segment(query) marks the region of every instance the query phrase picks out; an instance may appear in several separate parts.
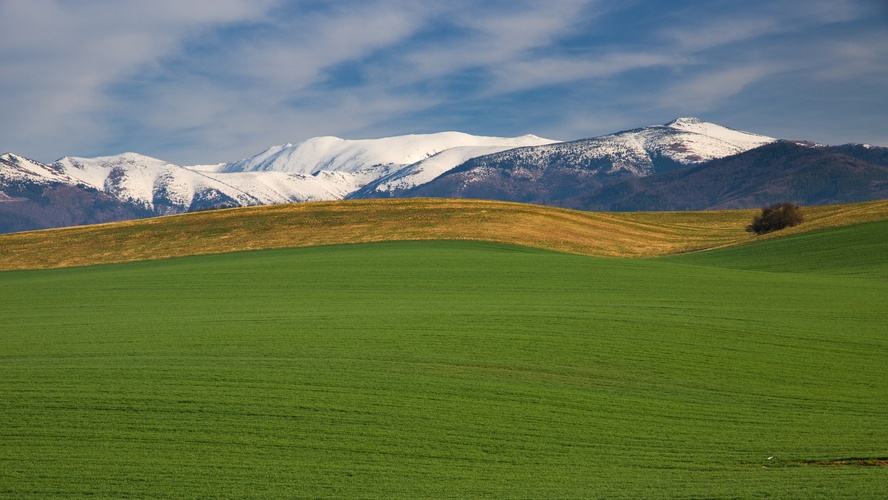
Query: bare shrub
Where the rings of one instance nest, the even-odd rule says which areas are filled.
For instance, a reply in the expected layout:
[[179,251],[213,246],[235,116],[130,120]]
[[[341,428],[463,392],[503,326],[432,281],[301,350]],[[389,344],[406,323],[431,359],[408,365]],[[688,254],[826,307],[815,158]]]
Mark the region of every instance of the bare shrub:
[[805,220],[799,206],[795,204],[787,202],[782,202],[762,208],[762,212],[754,218],[752,224],[748,225],[746,230],[760,235],[800,224]]

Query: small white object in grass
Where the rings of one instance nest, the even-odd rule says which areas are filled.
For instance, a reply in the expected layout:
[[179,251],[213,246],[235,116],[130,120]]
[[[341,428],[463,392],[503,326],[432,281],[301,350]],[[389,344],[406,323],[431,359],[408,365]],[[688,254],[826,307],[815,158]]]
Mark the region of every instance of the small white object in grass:
[[771,456],[770,456],[766,459],[769,460],[771,460],[775,457]]

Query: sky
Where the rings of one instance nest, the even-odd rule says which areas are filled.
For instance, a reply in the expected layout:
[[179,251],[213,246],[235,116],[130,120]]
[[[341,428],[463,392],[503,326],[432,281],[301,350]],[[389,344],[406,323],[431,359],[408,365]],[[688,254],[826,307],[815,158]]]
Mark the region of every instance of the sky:
[[455,130],[478,135],[513,136],[532,134],[561,141],[587,138],[689,116],[769,136],[837,144],[854,142],[888,146],[888,0],[714,0],[710,1],[656,0],[451,0],[447,1],[379,0],[0,0],[0,153],[11,152],[48,163],[64,156],[97,157],[133,151],[181,165],[222,163],[249,157],[271,146],[329,135],[352,139]]

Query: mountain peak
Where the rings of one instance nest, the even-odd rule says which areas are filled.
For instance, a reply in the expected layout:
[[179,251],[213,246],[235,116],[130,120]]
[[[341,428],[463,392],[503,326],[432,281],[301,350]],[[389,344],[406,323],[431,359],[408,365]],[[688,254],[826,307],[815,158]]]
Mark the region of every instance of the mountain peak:
[[736,146],[742,150],[748,150],[769,143],[776,142],[775,138],[738,130],[692,117],[684,117],[676,119],[664,126],[678,131],[706,136]]
[[17,163],[23,160],[25,158],[15,154],[8,152],[0,155],[0,161],[10,162]]
[[125,152],[120,154],[90,158],[71,156],[66,156],[58,160],[56,163],[79,165],[92,164],[99,164],[109,166],[122,163],[133,164],[169,164],[164,160],[142,154],[133,152]]
[[272,171],[303,174],[315,174],[321,171],[338,171],[375,176],[372,180],[395,169],[417,163],[449,150],[460,148],[498,147],[504,149],[555,142],[530,135],[514,138],[478,136],[456,131],[446,131],[436,133],[412,134],[371,139],[343,139],[331,136],[314,137],[294,145],[275,146],[253,157],[227,164],[218,171],[225,173],[259,171]]
[[670,122],[663,125],[667,127],[678,128],[683,128],[684,126],[688,126],[699,125],[707,123],[705,121],[695,117],[681,117],[677,118]]
[[22,165],[38,165],[44,168],[46,165],[42,163],[20,155],[13,153],[8,152],[0,155],[0,162],[11,164]]

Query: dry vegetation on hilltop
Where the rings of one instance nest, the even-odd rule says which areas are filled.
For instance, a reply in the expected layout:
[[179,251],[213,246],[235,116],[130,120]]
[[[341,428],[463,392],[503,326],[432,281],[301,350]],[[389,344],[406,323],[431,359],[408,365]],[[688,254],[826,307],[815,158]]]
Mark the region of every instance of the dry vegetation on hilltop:
[[[402,240],[472,240],[496,242],[585,255],[617,257],[644,257],[674,254],[738,244],[757,239],[744,230],[756,210],[685,212],[592,213],[525,204],[459,199],[390,199],[305,203],[230,209],[115,223],[0,235],[0,269],[33,269],[78,266],[263,249]],[[888,200],[864,203],[806,208],[806,223],[779,233],[788,234],[888,218]]]

